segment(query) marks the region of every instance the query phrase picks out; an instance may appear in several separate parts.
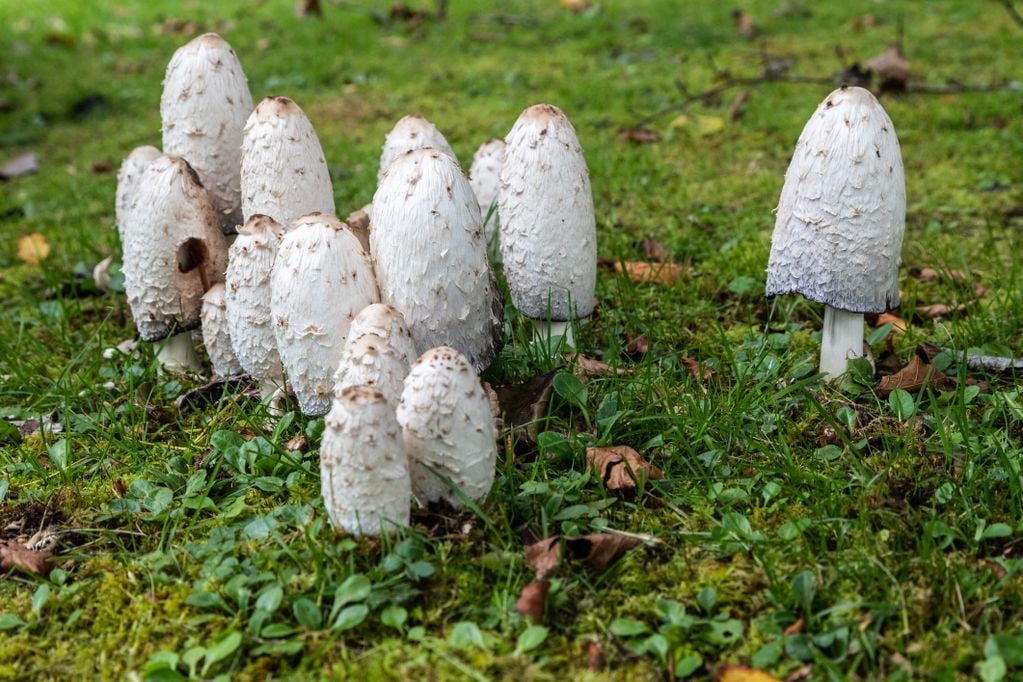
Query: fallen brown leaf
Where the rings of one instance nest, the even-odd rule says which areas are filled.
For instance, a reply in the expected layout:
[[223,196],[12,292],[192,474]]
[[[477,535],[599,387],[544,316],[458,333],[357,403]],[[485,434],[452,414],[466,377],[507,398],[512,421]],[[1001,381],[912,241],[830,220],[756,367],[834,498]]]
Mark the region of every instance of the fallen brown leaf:
[[242,393],[249,397],[259,395],[253,381],[247,374],[219,379],[216,379],[186,392],[180,395],[175,401],[176,408],[181,411],[198,408],[217,403],[226,394],[235,394]]
[[537,580],[543,580],[554,571],[560,563],[561,555],[561,549],[560,536],[556,535],[552,537],[544,539],[525,547],[524,551],[527,562],[534,569]]
[[904,90],[909,80],[910,64],[903,56],[901,50],[897,44],[893,44],[885,50],[872,58],[864,62],[863,66],[878,77],[881,90]]
[[306,436],[300,433],[287,441],[283,447],[286,452],[296,452],[303,453],[308,450],[308,440]]
[[661,136],[658,132],[644,128],[630,128],[621,131],[620,136],[623,140],[641,144],[655,143],[661,141]]
[[791,625],[784,630],[783,634],[786,636],[800,633],[803,629],[804,625],[804,619],[800,618]]
[[892,333],[901,333],[905,332],[907,328],[907,324],[904,320],[889,312],[885,312],[878,315],[874,324],[875,327],[880,327],[891,322],[892,326]]
[[584,381],[587,377],[598,376],[623,375],[627,373],[627,370],[621,368],[615,369],[605,362],[590,358],[579,353],[574,353],[565,357],[570,365],[576,368],[575,374]]
[[650,283],[659,285],[670,286],[685,275],[685,270],[682,265],[675,263],[653,263],[641,261],[620,261],[615,263],[615,271],[619,274],[625,274],[636,284]]
[[679,360],[687,369],[694,380],[701,383],[713,376],[714,370],[709,366],[702,364],[698,361],[687,357],[683,357]]
[[505,426],[513,429],[518,440],[527,443],[535,443],[540,423],[546,415],[553,389],[553,377],[556,373],[556,370],[532,378],[523,383],[497,387],[495,391],[498,398],[501,413]]
[[587,666],[590,671],[598,671],[602,669],[604,665],[604,659],[603,650],[598,640],[594,639],[588,642],[586,646],[587,656]]
[[312,16],[321,17],[323,16],[323,12],[320,0],[298,0],[295,7],[296,16],[301,17]]
[[608,490],[614,491],[635,489],[638,484],[638,476],[647,480],[664,479],[663,471],[646,461],[636,450],[628,446],[613,446],[600,448],[591,447],[586,449],[586,458],[588,467],[593,468],[603,481]]
[[39,170],[37,155],[33,152],[27,152],[15,157],[2,166],[0,166],[0,180],[5,180],[31,174]]
[[32,233],[18,238],[17,245],[17,254],[19,259],[25,263],[31,265],[37,265],[48,257],[51,250],[48,242],[45,236],[40,233]]
[[916,277],[920,282],[930,282],[934,280],[938,277],[938,272],[934,268],[926,267],[920,268],[912,268],[909,273]]
[[792,672],[785,678],[784,682],[801,682],[807,679],[812,675],[813,667],[814,667],[812,663],[808,663]]
[[928,387],[939,389],[946,387],[951,383],[950,379],[933,365],[925,350],[919,346],[910,361],[903,369],[896,373],[881,378],[876,389],[877,393],[881,396],[886,396],[897,388],[912,392]]
[[720,670],[718,676],[718,682],[779,682],[775,677],[761,670],[731,663],[726,663]]
[[519,614],[531,620],[535,623],[543,623],[546,601],[550,586],[550,581],[543,579],[538,579],[524,586],[516,603],[516,607]]
[[0,569],[7,570],[15,570],[32,574],[43,575],[47,574],[48,562],[53,553],[49,551],[35,551],[15,542],[0,539]]
[[649,350],[649,344],[645,333],[638,336],[626,335],[626,351],[630,356],[637,357],[641,357],[647,354]]
[[634,537],[607,533],[596,533],[565,539],[565,546],[572,558],[581,562],[588,568],[595,571],[603,570],[628,551],[639,544],[640,540]]
[[667,262],[671,260],[670,253],[666,247],[653,237],[647,236],[642,240],[641,245],[642,250],[645,257],[651,260],[659,262]]
[[967,313],[967,307],[964,303],[953,307],[946,304],[939,303],[930,305],[918,306],[915,311],[918,316],[924,319],[932,319],[949,315],[953,313],[963,315]]

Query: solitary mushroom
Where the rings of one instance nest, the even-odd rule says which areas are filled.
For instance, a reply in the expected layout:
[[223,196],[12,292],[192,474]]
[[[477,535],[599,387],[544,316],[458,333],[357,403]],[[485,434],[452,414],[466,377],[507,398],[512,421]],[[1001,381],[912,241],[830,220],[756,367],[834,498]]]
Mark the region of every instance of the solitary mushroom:
[[429,350],[421,356],[408,375],[397,411],[397,419],[403,430],[405,447],[409,457],[413,494],[422,506],[443,499],[456,508],[461,505],[461,498],[437,473],[447,478],[470,499],[478,501],[485,497],[493,484],[496,471],[496,433],[490,401],[478,377],[462,354],[450,347],[437,347]]
[[592,312],[596,273],[596,232],[589,174],[575,130],[563,112],[551,104],[539,104],[528,108],[519,117],[506,139],[505,158],[500,174],[498,202],[500,221],[500,250],[513,303],[523,314],[532,319],[539,330],[546,330],[549,321],[551,335],[562,335],[567,343],[572,344],[571,320],[588,316]]
[[320,451],[321,490],[326,510],[332,524],[353,535],[377,535],[407,527],[409,523],[411,492],[407,457],[403,447],[400,428],[396,420],[393,407],[381,392],[365,386],[351,386],[339,392],[326,419]]
[[828,95],[803,129],[787,171],[778,207],[767,275],[766,294],[771,296],[796,292],[825,305],[820,371],[830,380],[846,371],[848,359],[863,356],[863,312],[881,312],[899,305],[898,272],[905,219],[905,184],[900,148],[892,122],[876,98],[866,89],[844,86]]
[[419,353],[438,345],[451,345],[466,355],[476,371],[483,371],[494,359],[501,343],[502,303],[487,257],[478,203],[467,180],[452,157],[436,149],[419,149],[407,153],[395,161],[384,174],[373,200],[374,225],[370,238],[382,300],[403,312]]
[[334,386],[334,376],[352,320],[359,311],[380,299],[372,265],[355,236],[336,217],[319,213],[311,213],[296,220],[281,242],[271,277],[271,307],[278,350],[286,373],[298,399],[301,411],[308,415],[323,415],[329,410]]
[[283,225],[289,225],[299,217],[308,213],[319,212],[332,215],[336,213],[332,185],[321,145],[309,120],[296,103],[285,97],[268,97],[259,104],[246,122],[242,144],[241,175],[242,211],[246,219],[257,213],[270,216]]
[[474,155],[469,173],[470,183],[479,203],[486,233],[486,240],[489,247],[496,247],[496,236],[498,232],[498,216],[496,204],[498,199],[500,171],[504,161],[505,151],[505,141],[500,139],[493,139],[481,145]]
[[167,67],[160,107],[162,120],[164,153],[180,155],[189,162],[210,194],[225,234],[232,234],[242,221],[240,175],[243,128],[253,106],[245,75],[236,54],[228,43],[214,32],[196,38],[176,51]]
[[399,120],[387,135],[382,150],[378,175],[378,184],[382,181],[384,173],[395,160],[410,151],[425,148],[435,149],[448,155],[458,163],[454,152],[441,132],[427,119],[419,115],[408,115]]
[[199,326],[202,295],[214,284],[223,280],[227,257],[227,250],[216,211],[209,196],[195,172],[180,156],[162,155],[147,168],[140,181],[136,199],[126,218],[122,244],[125,287],[133,318],[142,340],[152,342],[167,338],[157,355],[162,367],[174,371],[199,368],[188,331]]
[[118,173],[115,200],[116,227],[123,243],[125,221],[131,208],[135,201],[141,177],[150,164],[161,156],[161,151],[154,146],[140,146],[132,150],[122,163]]
[[233,350],[226,316],[225,287],[223,283],[217,283],[210,288],[203,297],[201,313],[203,342],[205,346],[213,368],[214,374],[221,377],[227,377],[241,374],[243,370]]

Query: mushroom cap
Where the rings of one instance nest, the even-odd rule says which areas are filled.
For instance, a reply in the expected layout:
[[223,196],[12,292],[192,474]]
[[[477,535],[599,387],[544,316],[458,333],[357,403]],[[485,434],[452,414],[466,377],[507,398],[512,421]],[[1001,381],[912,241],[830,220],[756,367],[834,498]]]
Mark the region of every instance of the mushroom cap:
[[287,97],[268,97],[259,103],[246,122],[242,144],[241,173],[242,210],[246,219],[256,213],[271,216],[281,224],[288,225],[303,215],[314,212],[335,215],[335,205],[331,180],[321,145],[311,123],[298,105]]
[[551,104],[539,104],[528,108],[521,114],[506,138],[505,159],[501,169],[498,202],[500,218],[500,251],[513,305],[532,319],[568,320],[589,315],[592,311],[596,274],[596,231],[591,189],[587,166],[574,128],[563,112]]
[[359,311],[379,299],[371,262],[348,227],[334,216],[313,212],[296,220],[281,242],[271,275],[271,307],[278,352],[303,414],[321,415],[329,411],[334,385],[333,375],[339,363],[351,321]]
[[225,284],[217,283],[208,290],[203,297],[201,313],[203,341],[210,359],[215,375],[225,377],[241,374],[243,370],[233,350],[226,315]]
[[148,166],[163,154],[154,146],[139,146],[132,150],[122,163],[117,176],[117,185],[115,197],[115,213],[117,230],[123,242],[124,223],[136,197],[140,179]]
[[[482,217],[486,219],[492,205],[497,202],[499,190],[499,178],[505,155],[505,141],[500,139],[494,139],[486,142],[478,148],[473,157],[469,175],[470,183],[479,203]],[[488,243],[492,241],[492,236],[497,230],[497,215],[496,211],[491,220],[485,223],[486,237]]]
[[134,321],[143,341],[155,341],[200,325],[201,297],[208,286],[223,280],[227,257],[227,247],[219,227],[219,220],[210,198],[195,172],[182,157],[163,154],[149,165],[140,180],[135,201],[126,218],[122,243],[125,288]]
[[353,535],[377,535],[409,525],[411,493],[408,460],[403,447],[400,428],[395,418],[394,409],[381,392],[365,386],[351,386],[338,393],[326,418],[320,451],[321,489],[326,510],[333,525]]
[[385,174],[374,196],[373,207],[373,228],[370,237],[382,299],[402,311],[419,353],[439,345],[451,345],[466,355],[478,372],[485,368],[495,359],[500,346],[503,304],[487,256],[478,203],[467,180],[453,158],[435,149],[420,149],[409,152],[394,162]]
[[242,220],[240,175],[243,128],[253,106],[245,75],[234,51],[226,41],[214,32],[196,38],[175,52],[167,67],[160,107],[162,121],[164,153],[183,156],[195,170],[209,193],[220,218],[222,231],[226,234],[233,233]]
[[378,175],[378,184],[382,181],[384,173],[395,160],[410,151],[425,148],[432,148],[449,155],[457,163],[456,155],[443,135],[432,122],[422,116],[414,114],[406,116],[399,120],[387,135],[382,150]]
[[804,127],[787,171],[777,211],[768,268],[766,291],[768,296],[797,292],[814,301],[852,312],[882,312],[899,304],[898,273],[905,220],[905,182],[899,142],[889,117],[872,93],[860,87],[843,87],[829,94]]
[[372,334],[385,339],[392,348],[401,353],[409,367],[414,364],[418,356],[416,352],[411,333],[400,310],[391,305],[383,303],[373,303],[358,313],[351,323],[347,339],[348,344],[367,334]]
[[350,386],[367,386],[382,392],[393,408],[399,404],[403,388],[403,382],[410,369],[410,364],[405,356],[391,345],[386,338],[371,333],[367,333],[354,338],[349,333],[349,339],[345,344],[337,370],[334,375],[336,393]]
[[490,490],[496,474],[497,435],[489,399],[479,379],[464,356],[451,347],[437,347],[429,350],[421,356],[406,378],[397,414],[409,460],[413,494],[422,505],[443,499],[456,508],[462,504],[455,492],[429,470],[434,469],[448,477],[465,495],[474,500],[482,500]]
[[230,247],[226,278],[227,321],[232,346],[242,368],[259,382],[270,379],[283,383],[283,370],[276,343],[271,313],[271,272],[284,231],[281,225],[268,216],[256,213],[239,229],[237,238]]

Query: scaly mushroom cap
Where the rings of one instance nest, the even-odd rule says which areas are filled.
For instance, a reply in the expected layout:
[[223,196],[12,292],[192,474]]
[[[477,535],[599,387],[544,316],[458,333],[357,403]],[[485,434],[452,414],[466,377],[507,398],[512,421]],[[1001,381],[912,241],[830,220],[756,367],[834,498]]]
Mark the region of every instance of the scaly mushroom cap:
[[[470,183],[479,203],[482,217],[485,221],[491,208],[498,201],[500,171],[504,161],[505,153],[505,141],[498,139],[493,139],[480,146],[474,155],[470,169]],[[492,242],[493,234],[497,231],[498,217],[496,210],[490,220],[484,225],[486,232],[486,238],[488,243]]]
[[201,299],[207,288],[224,279],[227,257],[227,249],[212,202],[194,170],[180,156],[164,155],[152,162],[141,178],[133,207],[128,212],[122,241],[125,288],[134,321],[142,339],[146,341],[155,341],[198,326],[200,322]]
[[429,350],[421,356],[406,378],[401,400],[397,410],[397,419],[403,430],[405,448],[409,458],[413,494],[422,505],[444,499],[454,507],[462,505],[460,499],[442,480],[430,472],[431,468],[449,478],[465,495],[474,500],[481,500],[487,495],[495,479],[496,456],[496,432],[490,402],[478,377],[462,354],[450,347],[437,347]]
[[449,155],[457,163],[457,158],[454,152],[441,132],[427,119],[418,115],[408,115],[399,120],[387,135],[382,150],[378,175],[378,184],[382,181],[384,173],[395,160],[410,151],[425,148],[432,148]]
[[303,413],[310,415],[321,415],[329,411],[334,385],[333,375],[338,366],[351,321],[360,310],[380,299],[371,263],[354,235],[335,216],[313,213],[297,219],[281,242],[271,277],[271,307],[277,345],[282,362]]
[[350,334],[345,346],[335,376],[335,392],[339,393],[349,386],[367,386],[382,392],[392,407],[397,407],[403,390],[403,382],[410,369],[410,364],[404,355],[396,349],[383,337],[371,333],[361,335],[353,339]]
[[271,272],[284,231],[283,227],[267,215],[255,214],[239,229],[238,236],[230,247],[226,278],[227,319],[231,342],[242,368],[257,381],[272,380],[282,381],[283,371],[276,343],[271,313]]
[[219,216],[222,232],[230,235],[242,221],[240,175],[243,128],[253,106],[245,75],[235,53],[228,43],[215,33],[209,33],[198,37],[176,51],[167,67],[160,107],[162,120],[164,153],[182,156],[194,168],[210,195]]
[[201,313],[203,341],[210,359],[215,375],[225,377],[241,374],[243,370],[233,350],[226,315],[225,288],[224,283],[217,283],[207,291],[203,298]]
[[365,386],[351,386],[338,394],[326,419],[320,452],[321,488],[326,510],[333,525],[353,535],[375,535],[396,530],[409,524],[411,494],[408,461],[403,447],[400,428],[395,418],[393,407],[381,392]]
[[118,173],[115,200],[115,208],[116,224],[119,235],[123,243],[125,221],[136,197],[140,179],[148,166],[154,161],[161,156],[161,151],[153,146],[141,146],[135,148],[123,161]]
[[415,363],[418,356],[416,352],[413,340],[402,313],[394,306],[383,303],[374,303],[363,309],[352,321],[347,339],[348,344],[367,334],[373,334],[384,339],[403,356],[408,367]]
[[596,274],[596,231],[589,174],[574,128],[562,111],[551,104],[539,104],[525,109],[506,138],[505,159],[501,169],[498,202],[500,218],[500,250],[513,304],[529,318],[562,321],[589,315],[592,311]]
[[768,296],[797,292],[814,301],[851,312],[882,312],[899,304],[898,273],[905,220],[905,183],[900,148],[893,124],[879,102],[869,91],[858,87],[843,87],[831,93],[819,106],[802,131],[786,174],[777,212],[768,269],[766,292]]
[[332,215],[336,212],[331,182],[322,148],[311,123],[296,103],[285,97],[268,97],[258,105],[245,124],[241,166],[242,211],[246,219],[256,213],[271,216],[281,224],[287,225],[306,213],[319,212]]

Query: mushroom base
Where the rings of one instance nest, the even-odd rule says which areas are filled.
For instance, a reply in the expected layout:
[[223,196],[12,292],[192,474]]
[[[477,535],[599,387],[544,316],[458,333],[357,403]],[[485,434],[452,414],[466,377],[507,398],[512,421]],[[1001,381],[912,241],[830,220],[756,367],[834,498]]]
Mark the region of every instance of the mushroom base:
[[159,372],[180,373],[199,370],[201,366],[193,345],[191,331],[185,331],[169,337],[163,341],[162,345],[158,345],[156,356],[159,363]]
[[849,359],[863,357],[864,337],[864,318],[862,313],[851,312],[826,306],[824,319],[820,361],[820,370],[825,376],[826,381],[833,380],[846,371]]
[[534,330],[534,340],[543,340],[560,336],[564,345],[571,348],[575,348],[573,325],[577,324],[581,325],[586,323],[587,319],[569,320],[560,320],[532,319]]

